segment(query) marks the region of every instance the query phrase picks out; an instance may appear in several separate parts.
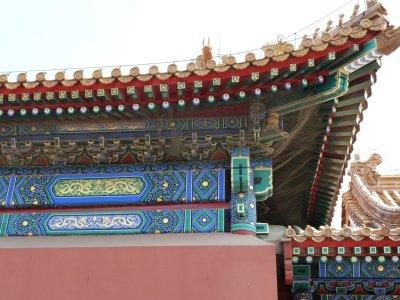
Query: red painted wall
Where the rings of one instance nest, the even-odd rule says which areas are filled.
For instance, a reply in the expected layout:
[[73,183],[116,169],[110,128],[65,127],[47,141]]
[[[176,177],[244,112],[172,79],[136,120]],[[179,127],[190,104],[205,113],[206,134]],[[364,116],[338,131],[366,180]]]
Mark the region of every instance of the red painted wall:
[[250,300],[265,299],[277,299],[277,291],[275,253],[275,247],[254,237],[245,237],[247,243],[231,245],[183,245],[161,246],[69,247],[51,248],[0,248],[0,287],[1,299],[17,300],[39,299],[43,300],[54,299],[62,300],[93,299],[99,300],[106,299],[164,299],[246,299]]

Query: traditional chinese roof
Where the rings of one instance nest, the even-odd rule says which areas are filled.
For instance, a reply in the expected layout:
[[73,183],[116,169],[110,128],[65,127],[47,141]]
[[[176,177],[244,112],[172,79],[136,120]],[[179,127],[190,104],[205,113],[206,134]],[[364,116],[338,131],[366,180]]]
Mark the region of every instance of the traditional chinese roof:
[[246,146],[250,148],[252,156],[272,156],[274,160],[274,196],[260,206],[260,219],[277,224],[293,224],[304,226],[308,223],[316,226],[330,222],[344,172],[367,101],[379,65],[377,61],[382,55],[392,53],[400,44],[400,30],[392,27],[385,18],[386,11],[377,1],[368,1],[367,10],[359,14],[357,8],[347,23],[341,18],[337,27],[329,22],[325,30],[303,38],[298,48],[285,41],[263,46],[264,56],[258,59],[254,53],[248,53],[243,61],[238,62],[233,56],[225,56],[220,65],[212,58],[211,49],[205,48],[201,56],[181,70],[173,63],[163,72],[155,65],[143,73],[135,66],[127,73],[116,67],[109,76],[97,69],[90,78],[84,78],[82,70],[76,71],[72,79],[60,71],[50,80],[42,71],[30,82],[26,73],[20,74],[14,83],[5,75],[0,75],[0,165],[17,166],[79,164],[150,162],[223,159],[230,148]]
[[350,171],[351,180],[349,190],[343,196],[343,223],[348,225],[357,226],[367,225],[373,227],[379,227],[383,225],[391,228],[400,227],[400,175],[381,175],[376,171],[376,167],[383,161],[378,154],[374,154],[367,160],[362,162],[358,160],[351,164]]
[[[347,286],[355,294],[370,294],[371,287],[384,287],[388,281],[399,277],[398,266],[400,250],[399,244],[400,236],[400,227],[394,228],[382,227],[378,229],[366,227],[352,227],[345,226],[339,229],[335,229],[328,226],[322,226],[318,229],[308,226],[304,230],[289,227],[285,230],[287,239],[283,240],[285,277],[285,283],[292,286],[294,291],[305,291],[317,294],[337,294],[340,290],[334,287]],[[397,290],[393,289],[393,294],[398,294]],[[349,266],[346,272],[343,265]],[[385,291],[385,295],[390,293]]]
[[[274,170],[274,196],[267,203],[261,204],[266,206],[266,216],[270,215],[270,222],[277,223],[282,222],[282,215],[286,224],[296,224],[304,228],[308,224],[319,226],[325,224],[330,224],[348,160],[350,157],[359,127],[359,123],[363,120],[363,112],[367,107],[367,99],[371,94],[371,86],[376,80],[376,72],[379,68],[379,63],[371,60],[367,63],[364,59],[360,59],[356,62],[352,62],[352,66],[359,66],[360,68],[349,75],[349,84],[347,92],[333,101],[321,104],[312,111],[304,111],[298,115],[305,124],[302,128],[297,127],[288,146],[281,153],[275,145]],[[381,34],[377,36],[376,41],[383,44],[377,48],[385,48],[394,51],[400,44],[400,31],[390,26]],[[301,201],[308,198],[309,202]],[[366,63],[361,67],[361,61]],[[306,218],[302,217],[306,214]]]
[[379,228],[363,227],[349,227],[345,225],[344,227],[337,229],[327,226],[322,226],[318,229],[308,225],[304,230],[293,228],[289,226],[286,230],[286,236],[299,243],[308,241],[321,242],[328,242],[329,240],[340,241],[348,240],[357,241],[366,240],[379,241],[384,239],[388,239],[394,241],[400,241],[400,227],[392,228],[385,226]]
[[[28,81],[26,73],[18,74],[16,82],[9,82],[7,74],[0,75],[0,84],[2,95],[23,94],[31,94],[48,91],[52,92],[65,90],[69,92],[76,90],[83,91],[101,86],[109,88],[113,87],[132,86],[139,90],[146,85],[153,85],[157,87],[162,84],[175,85],[179,82],[191,82],[216,76],[224,81],[233,75],[250,76],[253,71],[263,72],[276,68],[289,69],[291,64],[295,61],[301,63],[312,57],[320,58],[322,53],[331,47],[340,47],[351,41],[358,41],[368,35],[383,31],[387,28],[387,23],[382,15],[384,8],[371,6],[368,11],[333,29],[330,24],[320,36],[317,31],[313,37],[304,37],[299,47],[295,48],[292,44],[284,42],[263,46],[265,57],[257,59],[255,54],[251,52],[247,53],[244,61],[237,62],[234,56],[224,56],[221,64],[217,64],[212,58],[205,61],[189,62],[184,70],[179,70],[176,64],[169,65],[166,72],[160,72],[159,67],[155,65],[150,67],[148,71],[142,71],[137,67],[132,67],[128,74],[123,74],[119,68],[112,69],[110,76],[104,76],[100,69],[94,71],[90,78],[84,78],[82,70],[78,70],[73,74],[73,78],[67,78],[62,71],[56,73],[54,78],[47,78],[44,72],[37,73],[35,81]],[[11,104],[17,100],[11,98],[2,100]],[[29,103],[30,99],[20,99]]]
[[[37,116],[54,112],[58,115],[62,115],[60,108],[66,112],[69,107],[76,111],[84,107],[82,114],[90,113],[93,108],[110,113],[112,109],[121,112],[130,112],[132,104],[144,105],[150,110],[154,107],[160,106],[165,102],[178,105],[179,100],[191,100],[196,97],[202,100],[212,96],[217,100],[227,93],[239,98],[241,92],[249,94],[257,88],[270,93],[271,90],[301,85],[304,78],[311,83],[328,74],[327,67],[329,60],[336,60],[337,65],[345,60],[351,52],[354,44],[360,45],[372,39],[379,33],[388,29],[388,24],[384,17],[385,9],[379,4],[371,4],[367,10],[359,15],[353,16],[351,20],[345,23],[341,20],[338,27],[333,28],[332,23],[328,23],[327,28],[320,35],[318,31],[311,37],[305,36],[297,49],[287,41],[263,46],[264,58],[257,59],[254,53],[246,53],[244,61],[239,62],[232,56],[224,56],[221,65],[212,59],[205,60],[197,59],[197,63],[191,61],[184,70],[179,70],[176,64],[169,65],[166,72],[160,72],[159,66],[151,66],[148,71],[143,72],[137,67],[131,68],[128,74],[123,74],[120,68],[114,68],[109,76],[104,76],[101,69],[95,70],[90,78],[84,78],[82,70],[75,71],[72,78],[67,78],[64,72],[57,72],[54,78],[47,78],[44,72],[36,73],[36,80],[28,82],[26,73],[18,74],[16,82],[10,82],[6,74],[0,75],[0,99],[2,113],[7,114],[12,117],[18,113],[22,116]],[[392,51],[388,46],[381,50]],[[348,66],[348,71],[358,66]],[[292,112],[294,108],[285,108]],[[108,102],[100,100],[112,100]]]

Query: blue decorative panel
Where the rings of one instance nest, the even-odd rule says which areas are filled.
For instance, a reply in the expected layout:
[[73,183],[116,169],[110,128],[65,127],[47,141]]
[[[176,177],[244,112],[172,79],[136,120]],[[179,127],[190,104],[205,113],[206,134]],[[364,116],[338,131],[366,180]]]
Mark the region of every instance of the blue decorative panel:
[[10,193],[9,189],[10,185],[9,178],[0,178],[0,203],[2,203],[2,205],[6,205],[7,201],[7,198]]
[[53,235],[98,234],[108,234],[171,233],[194,232],[223,232],[225,227],[224,222],[224,209],[203,209],[201,210],[137,210],[128,212],[124,211],[102,212],[96,212],[84,211],[77,213],[39,213],[3,214],[1,222],[1,230],[0,234],[4,236]]
[[148,194],[144,197],[143,197],[141,202],[153,203],[170,202],[176,203],[183,202],[187,202],[185,195],[185,190],[192,190],[192,182],[185,179],[188,177],[188,172],[178,171],[162,171],[160,172],[156,172],[148,173],[147,180],[151,182],[151,188]]
[[13,191],[10,198],[11,201],[8,201],[5,206],[8,207],[40,207],[53,206],[54,202],[52,198],[48,193],[47,188],[48,185],[51,181],[51,177],[47,176],[42,176],[32,177],[34,176],[21,177],[11,177],[10,183],[10,187]]
[[[83,165],[56,167],[51,166],[47,167],[0,167],[0,176],[34,175],[48,175],[71,174],[98,174],[103,173],[107,174],[112,173],[127,173],[134,172],[157,171],[163,171],[180,170],[184,171],[189,170],[197,170],[208,169],[212,170],[219,169],[229,169],[231,165],[231,161],[193,161],[191,162],[161,163],[156,163],[120,165]],[[252,158],[250,162],[250,168],[261,167],[272,167],[272,160],[269,158]]]
[[47,176],[39,175],[12,176],[0,179],[0,192],[1,206],[6,207],[43,207],[78,206],[117,204],[147,204],[205,202],[212,202],[225,201],[225,170],[221,169],[212,170],[208,169],[201,170],[187,170],[133,171],[129,173],[122,172],[118,173],[114,169],[114,173],[76,173]]
[[348,278],[352,277],[353,273],[353,270],[352,265],[350,262],[343,260],[343,261],[339,263],[334,260],[330,260],[327,264],[327,277],[340,278]]
[[192,172],[193,180],[193,187],[192,202],[215,201],[223,202],[225,199],[225,188],[224,184],[220,184],[225,182],[225,170],[196,170]]
[[[308,293],[319,299],[317,294],[321,294],[321,299],[392,299],[390,295],[398,295],[400,288],[400,263],[397,256],[387,256],[359,257],[356,259],[346,256],[326,257],[324,256],[320,258],[313,256],[311,260],[307,257],[303,256],[297,256],[296,262],[294,262],[293,267],[308,266],[311,272],[310,276],[307,279],[310,285],[305,289],[300,289],[293,291],[299,294],[304,293]],[[295,273],[293,273],[294,283],[301,283],[300,280],[296,280]]]
[[193,232],[219,232],[224,231],[224,215],[223,210],[216,210],[203,209],[199,210],[193,210],[191,216],[191,222],[192,226],[191,227]]
[[396,279],[400,278],[400,261],[394,262],[389,260],[389,259],[382,263],[376,259],[372,259],[372,261],[370,262],[363,261],[361,264],[361,276],[364,278],[389,278]]
[[[222,232],[229,229],[233,232],[243,230],[256,233],[256,199],[254,187],[254,175],[256,167],[263,170],[271,167],[271,159],[250,159],[249,148],[233,148],[231,161],[215,161],[126,165],[70,166],[62,167],[0,168],[0,193],[1,205],[5,208],[83,207],[79,211],[67,212],[66,208],[59,212],[53,208],[53,212],[27,213],[13,213],[1,215],[0,236],[94,234],[128,234],[151,233],[208,232]],[[114,211],[99,210],[94,211],[89,207],[123,204],[135,204],[144,206],[132,210]],[[217,125],[207,120],[198,119],[196,124],[188,125],[206,128],[212,128]],[[270,176],[270,173],[259,173],[258,177]],[[158,204],[174,204],[174,206],[162,206],[154,207]],[[227,120],[233,123],[229,126],[234,126],[235,120]],[[231,181],[225,180],[229,173]],[[226,182],[231,182],[232,186],[226,186]],[[225,204],[215,202],[231,202]]]

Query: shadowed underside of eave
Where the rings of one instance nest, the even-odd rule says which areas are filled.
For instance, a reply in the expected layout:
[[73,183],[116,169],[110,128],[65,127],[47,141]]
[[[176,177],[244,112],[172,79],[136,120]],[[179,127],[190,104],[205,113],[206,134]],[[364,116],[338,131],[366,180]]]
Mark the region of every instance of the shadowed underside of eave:
[[370,96],[371,78],[379,67],[377,63],[372,63],[350,75],[349,91],[335,102],[334,100],[291,114],[284,119],[284,126],[291,128],[292,133],[288,140],[275,146],[274,163],[274,195],[264,203],[260,204],[259,215],[260,219],[274,224],[295,225],[303,227],[307,224],[317,226],[331,223],[334,209],[347,163],[359,128],[359,123],[362,119],[362,111],[367,108],[366,96]]

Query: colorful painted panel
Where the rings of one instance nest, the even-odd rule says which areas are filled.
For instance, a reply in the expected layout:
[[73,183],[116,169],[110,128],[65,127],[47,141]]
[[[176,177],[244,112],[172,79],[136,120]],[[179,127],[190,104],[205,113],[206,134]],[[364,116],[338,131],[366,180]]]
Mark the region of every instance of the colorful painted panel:
[[255,196],[253,192],[248,192],[246,193],[232,194],[231,199],[230,205],[231,209],[231,231],[244,230],[250,231],[252,232],[256,232],[256,200]]
[[[313,256],[314,251],[314,247],[308,247],[307,251],[309,256],[305,257],[293,256],[293,290],[300,294],[302,293],[311,294],[317,293],[322,294],[321,299],[353,299],[353,294],[370,295],[359,299],[379,299],[373,295],[382,295],[383,299],[387,299],[383,295],[397,294],[400,289],[400,261],[397,255],[391,256],[388,252],[386,255],[361,257],[357,256],[346,256],[338,255],[334,257],[320,256]],[[299,248],[293,248],[293,254],[298,253]],[[331,295],[339,298],[327,298]],[[328,246],[326,250],[328,253]]]
[[[120,165],[114,165],[110,164],[106,165],[85,165],[67,166],[29,167],[0,167],[0,176],[36,175],[48,175],[71,174],[103,174],[141,172],[162,171],[183,171],[208,169],[212,170],[221,169],[228,169],[232,166],[230,161],[192,161],[188,162],[184,162],[174,163],[170,162],[162,163],[155,163]],[[272,167],[272,160],[269,158],[252,158],[250,162],[250,168],[263,167]]]
[[1,215],[0,236],[6,236],[72,235],[91,234],[140,234],[161,233],[206,232],[223,232],[225,227],[224,209],[210,209],[192,210],[188,209],[186,210],[139,210],[128,212],[117,211],[109,212],[91,212],[83,211],[79,213],[39,213],[5,214]]
[[249,148],[234,148],[231,152],[231,174],[232,174],[231,178],[232,192],[235,193],[247,192],[250,188],[250,152]]
[[106,196],[129,195],[139,195],[144,189],[145,184],[141,177],[120,177],[118,178],[95,178],[73,179],[63,179],[57,180],[55,184],[52,185],[52,191],[56,197],[59,197],[95,196]]
[[154,131],[161,132],[159,131],[194,130],[202,130],[211,129],[215,130],[232,129],[241,129],[247,127],[247,117],[233,116],[232,117],[176,119],[169,121],[159,119],[137,120],[128,122],[122,121],[112,121],[105,123],[76,123],[54,124],[41,124],[40,126],[19,124],[15,125],[4,124],[0,125],[0,135],[43,135],[79,133],[130,132],[140,132],[142,135],[144,130],[147,133]]
[[205,169],[200,171],[194,170],[183,171],[175,170],[143,172],[134,171],[129,173],[87,173],[67,174],[51,176],[44,176],[34,175],[5,177],[0,182],[0,194],[2,206],[7,208],[32,207],[46,207],[80,205],[135,204],[185,203],[198,202],[225,202],[225,170],[221,169],[215,170]]
[[254,191],[257,201],[263,201],[272,196],[273,189],[272,178],[272,168],[260,167],[254,169]]
[[391,279],[400,278],[400,263],[397,256],[391,259],[383,256],[362,258],[353,257],[353,259],[343,258],[339,256],[334,259],[329,258],[325,263],[325,257],[319,260],[319,271],[316,277],[321,278],[357,278],[368,279],[372,278],[379,279],[379,278],[386,279]]
[[210,171],[206,170],[194,170],[192,173],[193,187],[192,202],[203,202],[207,201],[218,202],[223,202],[225,198],[225,185],[220,183],[225,182],[225,170]]

